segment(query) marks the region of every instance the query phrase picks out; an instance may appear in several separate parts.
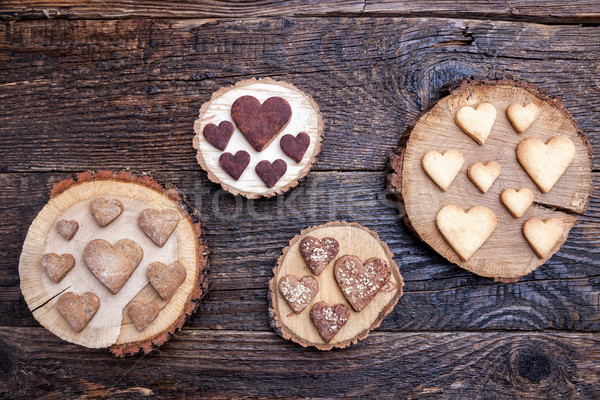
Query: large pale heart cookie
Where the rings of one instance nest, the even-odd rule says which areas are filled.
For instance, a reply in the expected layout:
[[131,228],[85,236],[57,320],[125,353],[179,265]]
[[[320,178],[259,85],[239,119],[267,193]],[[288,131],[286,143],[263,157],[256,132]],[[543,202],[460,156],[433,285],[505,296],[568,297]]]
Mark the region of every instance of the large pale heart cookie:
[[314,278],[310,276],[305,276],[299,281],[294,275],[285,275],[279,282],[279,290],[281,294],[295,313],[298,314],[310,303],[319,291],[318,281]]
[[57,301],[57,308],[59,312],[67,321],[75,331],[80,332],[85,328],[94,317],[100,306],[100,300],[97,295],[91,292],[87,292],[81,295],[81,296],[73,292],[66,292],[59,297]]
[[128,308],[128,314],[132,320],[137,330],[141,332],[149,326],[156,318],[160,311],[160,307],[154,302],[150,302],[146,303],[139,301],[133,301]]
[[312,236],[308,235],[301,240],[299,248],[300,252],[306,263],[315,275],[319,275],[325,268],[335,257],[338,253],[339,249],[339,244],[337,240],[330,237],[326,237],[320,240]]
[[526,188],[522,188],[517,191],[513,189],[507,189],[502,192],[500,196],[501,201],[508,210],[515,218],[519,218],[525,213],[532,203],[534,199],[534,194],[530,189]]
[[482,193],[486,193],[500,174],[501,170],[501,166],[497,162],[492,160],[493,161],[488,161],[485,165],[481,163],[477,163],[471,164],[468,168],[468,175],[471,180],[478,188]]
[[83,257],[87,267],[113,294],[117,294],[129,278],[140,262],[143,256],[143,249],[135,242],[128,239],[123,239],[118,241],[113,245],[102,239],[94,239],[84,248]]
[[518,133],[522,133],[526,131],[536,119],[539,113],[539,108],[535,103],[530,103],[525,106],[518,104],[514,103],[509,106],[506,111],[507,117],[515,129]]
[[348,308],[343,304],[338,304],[331,307],[325,302],[319,302],[314,305],[311,310],[310,315],[311,318],[320,335],[325,342],[329,343],[333,338],[347,322],[350,316]]
[[448,243],[460,257],[464,261],[468,260],[487,240],[498,224],[495,214],[489,208],[481,206],[474,207],[465,213],[463,209],[455,205],[447,205],[440,210],[436,217],[436,225],[442,235]]
[[90,209],[94,217],[99,224],[104,227],[108,225],[112,222],[122,213],[124,208],[122,203],[116,199],[94,198],[90,203]]
[[550,218],[545,221],[537,218],[533,218],[526,221],[523,225],[523,234],[539,258],[543,259],[549,254],[563,234],[564,230],[564,223],[561,219],[555,218]]
[[544,194],[549,192],[571,163],[575,155],[575,147],[572,141],[568,138],[564,136],[552,137],[545,145],[539,138],[533,137],[528,137],[522,140],[519,144],[516,151],[518,160],[525,170]]
[[460,170],[464,162],[462,154],[456,150],[448,150],[442,155],[436,151],[430,151],[425,154],[422,159],[422,167],[427,174],[436,184],[439,188],[445,191],[447,190]]
[[370,258],[363,264],[359,257],[352,255],[346,255],[341,257],[335,262],[334,269],[335,278],[344,296],[351,305],[354,310],[358,312],[365,308],[380,290],[390,280],[391,274],[391,270],[388,264],[384,260],[377,258]]
[[155,289],[158,292],[162,299],[168,301],[173,295],[177,289],[185,280],[187,274],[185,267],[178,262],[171,263],[168,266],[160,262],[156,262],[149,265],[146,275],[148,280]]
[[138,218],[138,225],[141,229],[154,243],[160,247],[163,247],[176,227],[179,221],[179,215],[177,211],[173,209],[167,209],[159,211],[154,209],[149,208],[142,211]]
[[487,139],[489,135],[496,118],[496,109],[492,104],[486,103],[482,103],[475,109],[469,106],[462,107],[455,115],[455,122],[462,130],[475,140],[478,144],[483,145]]
[[66,254],[58,255],[54,253],[43,254],[41,261],[42,268],[46,273],[51,280],[56,283],[60,282],[69,271],[74,267],[75,263],[74,257],[70,254]]

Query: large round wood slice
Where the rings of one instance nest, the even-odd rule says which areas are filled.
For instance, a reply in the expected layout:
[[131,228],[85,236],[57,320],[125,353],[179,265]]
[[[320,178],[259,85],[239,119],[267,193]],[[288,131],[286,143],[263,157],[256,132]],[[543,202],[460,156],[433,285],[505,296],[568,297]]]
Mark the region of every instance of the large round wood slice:
[[[91,348],[109,348],[112,353],[120,356],[153,350],[168,340],[185,322],[198,305],[198,301],[207,291],[207,254],[203,241],[200,221],[175,189],[166,189],[150,176],[125,172],[100,171],[95,173],[83,173],[55,185],[48,203],[39,213],[31,225],[24,243],[19,265],[22,293],[35,318],[46,328],[64,340]],[[93,239],[104,239],[112,244],[121,239],[131,239],[143,248],[143,258],[129,279],[117,293],[113,294],[88,269],[83,259],[83,249]],[[100,298],[100,306],[95,316],[81,332],[76,332],[57,309],[57,301],[61,294],[72,291],[79,294],[90,291]],[[176,210],[180,218],[177,226],[163,247],[158,246],[138,227],[138,217],[141,211],[148,208]],[[146,277],[146,271],[150,263],[157,262],[169,264],[177,260],[186,268],[186,277],[169,301],[163,301]],[[76,264],[59,283],[53,283],[41,268],[41,256],[46,253],[73,254]],[[101,227],[94,219],[90,211],[90,201],[97,197],[120,200],[125,211],[106,227]],[[161,308],[158,316],[141,333],[135,328],[126,308],[132,300],[153,301]],[[77,220],[79,228],[72,240],[66,240],[57,231],[58,220]]]
[[[305,347],[313,346],[321,350],[329,350],[333,348],[343,348],[367,337],[370,331],[378,327],[386,316],[391,312],[401,296],[404,283],[392,253],[387,245],[381,241],[375,232],[359,224],[338,221],[306,229],[292,239],[281,255],[274,270],[274,276],[271,280],[269,298],[270,304],[269,313],[271,325],[278,334]],[[356,313],[345,299],[334,277],[334,263],[340,257],[348,254],[358,256],[363,262],[372,257],[380,258],[387,262],[392,272],[390,280],[377,294],[364,309]],[[331,237],[339,241],[339,251],[337,255],[318,276],[313,274],[306,264],[299,250],[300,240],[307,235],[319,238]],[[317,302],[325,301],[331,306],[338,304],[347,304],[350,314],[347,322],[328,344],[322,339],[310,317],[310,310]],[[313,277],[318,281],[319,291],[312,301],[299,314],[295,314],[278,289],[279,280],[286,275],[293,275],[298,279],[308,275]]]
[[[223,88],[214,93],[209,101],[203,104],[199,112],[199,116],[194,125],[195,136],[192,144],[197,151],[197,161],[207,173],[210,180],[221,185],[226,190],[236,195],[240,194],[248,198],[268,197],[280,194],[297,185],[299,180],[309,172],[321,147],[321,143],[324,126],[317,104],[311,97],[291,84],[269,78],[243,80],[230,87]],[[231,114],[232,104],[241,96],[252,96],[259,100],[261,104],[271,97],[279,97],[285,99],[291,107],[291,117],[289,122],[267,147],[260,151],[254,149],[235,124]],[[219,125],[223,120],[233,123],[234,131],[225,149],[221,150],[208,142],[203,133],[205,127],[209,124]],[[280,143],[283,136],[289,134],[295,137],[302,131],[310,137],[310,143],[299,163],[282,151]],[[288,165],[285,173],[270,189],[255,171],[256,164],[264,160],[272,162],[278,159],[282,160]],[[223,152],[234,155],[239,151],[246,151],[250,157],[249,163],[237,181],[224,170],[218,161]]]
[[[531,272],[544,263],[563,245],[578,216],[587,210],[591,193],[591,149],[585,137],[570,114],[563,108],[561,102],[542,94],[528,84],[506,81],[471,81],[463,83],[420,115],[414,126],[402,139],[396,154],[391,157],[392,172],[389,178],[389,186],[396,192],[406,211],[405,220],[421,239],[449,261],[479,275],[502,281],[514,281]],[[435,221],[437,212],[447,204],[455,204],[466,210],[478,205],[486,206],[496,214],[497,227],[486,242],[466,261],[462,261],[444,239],[436,227]],[[519,163],[516,156],[516,148],[520,141],[529,136],[537,137],[545,142],[551,138],[560,135],[567,136],[574,144],[576,149],[574,160],[549,193],[542,193]],[[421,164],[422,156],[431,149],[442,153],[450,149],[457,149],[464,156],[464,165],[447,191],[440,190],[424,171]],[[455,125],[455,113],[464,106],[476,106],[481,103],[492,103],[498,112],[488,139],[482,147]],[[565,224],[562,236],[548,255],[542,259],[538,258],[524,237],[522,231],[523,222],[531,218],[547,219],[551,217],[561,218]],[[500,193],[507,188],[528,188],[534,192],[534,203],[520,219],[513,218],[500,201]],[[500,175],[486,194],[481,193],[467,175],[467,167],[474,162],[484,162],[496,160],[502,168]],[[539,116],[523,134],[517,133],[506,116],[506,108],[513,103],[525,104],[534,103],[540,108]]]

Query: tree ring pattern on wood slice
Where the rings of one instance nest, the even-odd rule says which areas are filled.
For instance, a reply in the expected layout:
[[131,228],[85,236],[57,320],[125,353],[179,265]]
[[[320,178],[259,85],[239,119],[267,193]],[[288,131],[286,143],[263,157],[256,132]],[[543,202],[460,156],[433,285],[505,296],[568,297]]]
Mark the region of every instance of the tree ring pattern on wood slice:
[[[291,84],[267,78],[243,80],[230,87],[223,88],[214,93],[209,101],[203,104],[199,112],[199,117],[194,124],[195,137],[192,144],[197,151],[197,161],[207,173],[210,180],[221,185],[224,189],[234,194],[239,194],[249,198],[270,197],[284,192],[297,185],[299,180],[309,172],[321,147],[321,143],[324,126],[317,104],[312,98]],[[203,133],[205,126],[211,124],[218,125],[224,121],[234,122],[231,113],[232,104],[242,96],[254,96],[262,105],[268,98],[277,97],[285,99],[291,107],[292,113],[289,122],[262,151],[256,151],[236,126],[226,148],[222,150],[210,144]],[[240,151],[246,151],[250,156],[250,162],[237,179],[228,174],[219,163],[219,159],[223,152],[234,154]],[[310,142],[302,158],[299,162],[283,151],[280,142],[285,135],[297,136],[301,131],[309,136]],[[284,160],[288,168],[272,187],[268,187],[255,170],[260,161],[274,162],[279,159]]]
[[[305,347],[313,346],[321,350],[329,350],[333,348],[343,348],[367,337],[370,331],[378,327],[386,316],[391,312],[401,296],[404,283],[398,267],[388,246],[378,238],[378,234],[360,224],[337,221],[306,229],[292,239],[282,253],[274,270],[274,276],[270,282],[269,303],[270,301],[269,314],[271,326],[280,335]],[[345,298],[335,279],[334,272],[334,264],[338,258],[349,254],[357,256],[364,262],[372,257],[380,258],[388,263],[392,271],[390,281],[369,303],[361,312],[355,312]],[[292,275],[299,279],[309,274],[318,281],[319,291],[309,304],[296,315],[278,290],[279,281],[286,275]],[[308,235],[321,239],[328,237],[335,238],[339,243],[339,252],[319,275],[314,275],[306,263],[299,249],[301,239]],[[324,341],[311,319],[310,312],[313,306],[320,302],[325,302],[331,306],[342,303],[348,307],[350,314],[347,322],[336,334],[329,343]]]
[[[207,261],[200,222],[189,205],[183,201],[175,189],[167,190],[151,176],[129,172],[98,171],[79,174],[76,180],[71,179],[59,182],[52,190],[50,199],[31,224],[23,246],[19,264],[22,293],[36,320],[43,326],[64,340],[90,348],[110,348],[111,352],[120,356],[153,350],[170,338],[183,324],[196,307],[207,288]],[[84,248],[93,239],[103,239],[112,244],[121,239],[132,239],[143,248],[143,258],[128,280],[116,294],[112,294],[87,268],[83,259]],[[100,298],[100,306],[95,316],[81,332],[76,332],[60,314],[57,308],[58,295],[68,291],[80,293],[91,292]],[[159,247],[139,228],[137,220],[141,212],[149,208],[160,210],[170,209],[178,213],[179,223],[163,247]],[[155,261],[170,264],[176,261],[186,268],[187,276],[170,300],[164,301],[145,277],[148,266]],[[41,269],[41,258],[44,253],[56,252],[72,254],[76,260],[75,267],[58,283],[54,283]],[[123,205],[123,213],[112,223],[104,228],[97,224],[90,210],[90,201],[101,196],[118,199]],[[138,331],[126,310],[133,300],[145,303],[154,302],[161,308],[158,317],[142,331]],[[61,220],[77,220],[79,225],[77,235],[68,241],[56,230],[56,223]]]
[[[531,272],[544,263],[563,245],[578,216],[587,210],[591,193],[591,147],[570,114],[562,107],[562,103],[541,93],[529,84],[509,81],[468,81],[462,83],[447,96],[432,105],[420,115],[412,129],[405,134],[396,153],[391,159],[392,172],[388,178],[389,187],[396,193],[406,210],[405,221],[418,236],[446,259],[476,274],[502,281],[512,281]],[[479,205],[489,207],[497,216],[497,227],[486,242],[466,261],[462,261],[444,239],[435,225],[435,217],[440,208],[452,203],[466,210]],[[517,145],[528,136],[540,138],[544,143],[554,136],[566,136],[575,144],[576,150],[574,160],[549,193],[542,193],[519,163],[516,154]],[[462,153],[465,161],[461,170],[446,192],[442,192],[421,168],[421,159],[426,152],[433,150],[444,152],[454,148]],[[496,121],[483,147],[476,143],[454,123],[455,113],[464,106],[476,106],[483,102],[493,104],[497,111]],[[540,260],[523,235],[522,224],[531,217],[545,220],[554,216],[564,222],[564,232],[547,256]],[[468,178],[467,167],[476,162],[485,162],[493,160],[500,164],[502,172],[484,195]],[[499,199],[502,190],[528,188],[535,194],[534,202],[520,219],[514,218]],[[507,117],[506,110],[512,104],[524,104],[534,103],[540,109],[537,117],[524,134],[517,133]]]

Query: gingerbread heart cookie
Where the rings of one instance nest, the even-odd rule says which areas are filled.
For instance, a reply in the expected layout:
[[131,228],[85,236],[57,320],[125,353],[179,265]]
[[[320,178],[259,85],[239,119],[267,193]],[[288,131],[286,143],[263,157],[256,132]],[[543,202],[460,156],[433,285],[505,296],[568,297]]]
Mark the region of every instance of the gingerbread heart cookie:
[[250,162],[250,156],[248,152],[241,150],[234,155],[230,153],[223,153],[219,159],[219,163],[221,166],[233,179],[238,180],[247,167]]
[[100,306],[100,300],[97,295],[91,292],[87,292],[81,295],[81,296],[73,292],[66,292],[59,297],[56,304],[59,312],[67,321],[72,326],[75,331],[80,332],[85,328],[94,317]]
[[42,256],[41,261],[42,268],[51,280],[56,283],[59,283],[70,270],[74,267],[75,263],[74,257],[70,254],[64,254],[60,255],[53,253],[49,253]]
[[572,141],[568,138],[564,136],[557,136],[552,138],[545,143],[541,139],[534,137],[528,137],[522,140],[517,147],[516,153],[518,161],[543,193],[548,193],[553,187],[574,159],[575,153],[575,147]]
[[277,182],[285,173],[287,170],[287,163],[281,159],[277,159],[272,163],[266,160],[261,161],[256,165],[255,170],[258,175],[266,185],[268,188],[272,188]]
[[294,275],[285,275],[279,282],[279,290],[282,296],[296,314],[300,313],[313,299],[319,291],[319,285],[317,280],[310,276],[305,276],[299,281]]
[[310,314],[311,320],[312,320],[320,335],[325,342],[329,343],[333,338],[347,322],[350,315],[348,307],[343,304],[337,304],[331,307],[325,302],[318,302],[312,308]]
[[178,288],[185,280],[187,272],[184,266],[178,262],[171,263],[168,266],[160,262],[154,262],[148,268],[146,274],[148,280],[154,288],[159,294],[163,300],[167,301],[171,298]]
[[523,225],[522,229],[525,237],[532,248],[540,259],[544,258],[549,254],[563,234],[564,230],[564,222],[558,218],[550,218],[544,221],[537,218],[533,218],[526,221]]
[[468,175],[471,180],[477,187],[482,193],[486,193],[500,174],[501,170],[500,166],[497,162],[492,160],[487,162],[486,164],[478,163],[471,164],[468,168]]
[[496,118],[496,109],[491,103],[480,103],[476,109],[469,106],[462,107],[455,115],[455,121],[458,126],[473,139],[479,144],[483,146],[489,135]]
[[179,215],[177,211],[173,209],[165,209],[160,211],[149,208],[141,212],[138,218],[138,225],[143,232],[159,247],[163,247],[177,226],[179,219]]
[[326,237],[320,240],[312,236],[307,235],[301,240],[299,248],[300,252],[306,263],[315,275],[319,275],[325,268],[335,257],[339,251],[339,244],[337,240],[330,237]]
[[310,144],[310,136],[304,132],[300,132],[295,138],[292,134],[287,134],[282,137],[280,141],[280,145],[283,152],[298,163],[302,161],[304,155]]
[[57,230],[60,235],[67,240],[71,240],[74,236],[78,230],[79,226],[78,222],[74,220],[61,220],[57,222]]
[[443,155],[436,151],[430,151],[425,154],[422,159],[422,166],[427,175],[435,182],[438,187],[444,191],[448,189],[454,179],[462,167],[464,160],[462,154],[456,150],[448,150]]
[[530,189],[526,188],[522,188],[517,191],[513,189],[506,189],[501,193],[500,198],[502,203],[515,218],[519,218],[525,213],[532,203],[534,199],[534,194]]
[[357,256],[351,255],[344,255],[335,261],[334,270],[334,276],[344,296],[357,313],[364,309],[390,279],[391,275],[391,268],[385,261],[379,258],[370,258],[363,264],[361,260]]
[[141,332],[147,327],[155,320],[157,316],[160,311],[160,307],[154,302],[150,302],[146,303],[139,301],[132,301],[128,308],[128,314],[132,320],[137,330]]
[[105,227],[115,220],[123,211],[124,208],[122,203],[116,199],[107,199],[99,197],[94,199],[90,202],[90,209],[92,214],[100,226]]
[[523,133],[530,127],[537,117],[539,113],[539,108],[536,104],[532,103],[522,106],[521,104],[513,103],[507,108],[506,113],[507,117],[514,128],[518,133]]
[[222,121],[218,126],[214,124],[209,124],[204,127],[203,134],[207,141],[212,145],[220,150],[225,150],[230,139],[234,132],[234,126],[231,122],[227,121]]
[[143,257],[143,250],[135,241],[128,239],[123,239],[116,242],[114,246],[105,240],[101,239],[95,239],[88,243],[84,249],[83,256],[85,264],[92,273],[114,294],[118,293],[123,286],[137,267]]

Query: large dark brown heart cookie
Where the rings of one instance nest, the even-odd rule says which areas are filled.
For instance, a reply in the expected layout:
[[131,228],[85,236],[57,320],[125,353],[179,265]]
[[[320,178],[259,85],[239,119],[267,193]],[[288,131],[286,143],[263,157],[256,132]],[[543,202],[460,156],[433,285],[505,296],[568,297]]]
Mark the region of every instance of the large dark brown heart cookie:
[[320,335],[325,342],[329,343],[337,333],[348,321],[350,314],[346,305],[342,304],[338,304],[331,307],[326,302],[318,302],[311,308],[310,316]]
[[163,300],[169,300],[173,295],[177,289],[185,280],[187,273],[185,267],[177,261],[167,266],[163,263],[159,262],[151,263],[146,273],[147,278],[151,284],[159,294]]
[[281,159],[277,159],[272,163],[266,160],[261,161],[256,165],[255,170],[256,172],[266,185],[268,188],[272,188],[277,182],[285,173],[287,170],[287,163]]
[[91,292],[87,292],[81,295],[81,296],[73,292],[66,292],[59,297],[57,301],[57,308],[59,312],[77,332],[81,332],[88,324],[95,315],[100,306],[100,300],[97,295]]
[[222,121],[218,126],[214,124],[209,124],[205,126],[203,130],[203,134],[205,138],[209,143],[217,148],[222,151],[226,148],[229,141],[234,131],[234,126],[231,122],[227,121]]
[[310,303],[319,291],[319,285],[317,280],[310,276],[305,276],[299,281],[294,275],[285,275],[279,282],[279,290],[281,294],[295,313],[298,314]]
[[248,152],[241,150],[234,155],[230,153],[223,153],[219,159],[219,163],[225,172],[227,172],[233,179],[238,180],[248,165],[250,161],[250,156]]
[[319,275],[325,268],[335,257],[339,251],[339,244],[336,239],[329,237],[324,238],[320,240],[312,236],[306,235],[301,241],[299,246],[300,252],[309,267],[315,275]]
[[60,255],[53,253],[43,254],[41,261],[42,268],[51,280],[56,283],[59,283],[70,270],[74,267],[75,263],[74,257],[70,254],[64,254]]
[[252,96],[247,95],[239,98],[233,103],[231,110],[231,115],[235,123],[241,132],[255,150],[260,152],[265,149],[282,130],[286,127],[290,120],[292,113],[291,105],[284,99],[280,97],[272,97],[268,99],[261,105],[258,99]]
[[304,132],[300,132],[295,138],[292,134],[287,134],[282,137],[280,141],[280,146],[283,152],[299,164],[303,160],[304,155],[310,144],[310,136]]
[[151,208],[147,208],[141,212],[138,218],[138,225],[143,232],[159,247],[163,247],[177,226],[179,219],[179,215],[177,211],[173,209],[166,209],[159,211]]
[[378,258],[370,258],[363,264],[358,256],[350,255],[344,255],[335,261],[334,270],[335,278],[344,296],[352,306],[354,310],[358,312],[364,309],[386,283],[390,280],[391,274],[391,269],[387,262]]

